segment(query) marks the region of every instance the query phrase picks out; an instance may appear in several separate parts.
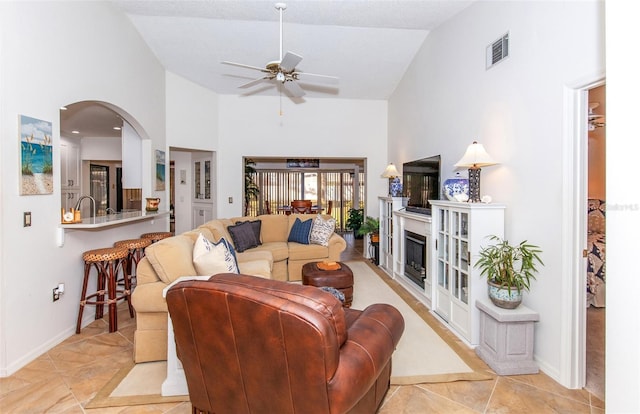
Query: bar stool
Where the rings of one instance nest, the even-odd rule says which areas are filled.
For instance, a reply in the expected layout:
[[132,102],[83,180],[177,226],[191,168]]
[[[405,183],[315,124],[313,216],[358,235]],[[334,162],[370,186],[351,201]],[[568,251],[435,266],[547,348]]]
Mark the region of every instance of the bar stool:
[[[129,278],[124,276],[124,290],[117,290],[118,271],[126,272],[129,251],[125,247],[120,247],[96,249],[84,252],[82,256],[85,263],[83,284],[76,330],[77,335],[81,330],[82,316],[85,305],[96,305],[96,311],[95,320],[102,318],[104,305],[108,305],[109,319],[109,332],[113,332],[117,331],[117,300],[127,299],[130,315],[133,319],[134,313],[130,298],[131,291]],[[97,270],[97,290],[94,294],[87,295],[87,291],[89,278],[92,266]]]
[[163,239],[174,236],[171,232],[153,232],[151,233],[146,233],[141,235],[141,238],[149,239],[154,243]]
[[[118,241],[114,243],[114,247],[123,247],[128,249],[127,268],[126,274],[128,275],[132,290],[134,289],[137,283],[137,264],[144,256],[144,249],[152,243],[152,240],[147,238],[141,238],[139,239],[131,239]],[[123,283],[120,280],[118,284]]]

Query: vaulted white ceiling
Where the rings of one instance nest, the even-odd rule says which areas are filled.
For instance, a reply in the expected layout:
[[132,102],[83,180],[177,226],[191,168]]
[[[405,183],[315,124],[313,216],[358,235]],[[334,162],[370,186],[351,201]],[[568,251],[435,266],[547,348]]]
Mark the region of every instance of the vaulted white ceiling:
[[[299,81],[307,95],[294,101],[301,104],[305,98],[327,98],[385,100],[390,97],[429,32],[471,4],[473,0],[288,0],[283,15],[283,53],[291,51],[304,57],[296,70],[339,77],[339,83]],[[279,13],[272,0],[111,0],[115,6],[127,15],[163,66],[169,71],[220,94],[247,95],[276,95],[280,92],[272,83],[262,83],[244,90],[237,87],[261,76],[261,72],[222,64],[224,60],[260,67],[279,58]],[[68,137],[119,137],[119,131],[114,131],[113,126],[121,122],[111,110],[96,102],[84,102],[70,106],[62,115],[62,133]],[[80,131],[79,135],[70,134],[72,130]]]
[[[389,98],[421,45],[430,31],[471,4],[469,0],[372,0],[318,1],[289,0],[283,15],[283,53],[289,50],[304,57],[297,67],[300,71],[340,77],[338,85],[321,82],[299,82],[309,97],[321,97],[384,100]],[[272,83],[261,83],[248,89],[238,89],[239,85],[262,76],[261,72],[222,64],[221,61],[231,61],[264,68],[267,62],[279,59],[279,14],[274,1],[213,0],[185,1],[170,0],[166,1],[112,0],[128,16],[165,68],[178,75],[221,94],[276,95],[279,91]]]

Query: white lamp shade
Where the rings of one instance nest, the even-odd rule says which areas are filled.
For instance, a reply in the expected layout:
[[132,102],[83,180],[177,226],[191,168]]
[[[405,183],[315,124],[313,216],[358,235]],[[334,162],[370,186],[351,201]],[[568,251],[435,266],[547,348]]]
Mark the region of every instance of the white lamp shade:
[[393,163],[390,163],[386,168],[382,174],[381,177],[386,178],[393,178],[398,177],[401,175],[400,174]]
[[453,166],[460,167],[469,167],[467,168],[476,167],[481,167],[493,165],[497,164],[486,151],[482,145],[474,141],[467,149],[463,157]]

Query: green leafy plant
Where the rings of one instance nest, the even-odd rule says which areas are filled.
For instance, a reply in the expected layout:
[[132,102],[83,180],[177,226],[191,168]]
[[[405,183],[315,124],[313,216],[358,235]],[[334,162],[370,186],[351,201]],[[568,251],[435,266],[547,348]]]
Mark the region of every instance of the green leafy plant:
[[246,216],[248,214],[249,206],[251,201],[258,198],[260,191],[258,186],[254,180],[256,171],[255,166],[255,162],[250,159],[245,160],[244,173],[245,184],[244,189],[245,213]]
[[357,233],[360,235],[375,234],[379,233],[379,229],[380,223],[378,218],[370,217],[372,216],[368,216],[364,219],[364,223],[358,228]]
[[364,213],[363,209],[359,209],[351,208],[349,211],[349,215],[346,224],[346,228],[354,231],[354,235],[358,237],[358,229],[362,226],[364,217]]
[[481,274],[487,278],[487,281],[495,284],[511,292],[511,288],[515,288],[520,292],[523,290],[529,291],[531,280],[535,280],[535,274],[538,271],[537,264],[544,265],[539,256],[542,252],[539,247],[528,243],[526,240],[517,245],[512,245],[507,241],[495,235],[488,238],[497,243],[482,248],[479,253],[480,259],[473,265],[481,270]]

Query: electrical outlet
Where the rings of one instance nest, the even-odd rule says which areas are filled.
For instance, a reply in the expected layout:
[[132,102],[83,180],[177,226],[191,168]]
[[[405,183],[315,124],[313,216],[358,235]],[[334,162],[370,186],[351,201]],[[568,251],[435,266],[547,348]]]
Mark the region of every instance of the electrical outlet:
[[233,197],[228,197],[228,203],[231,204],[233,203]]
[[53,299],[53,303],[54,302],[60,299],[60,292],[58,287],[55,287],[53,290],[53,296],[52,294]]

